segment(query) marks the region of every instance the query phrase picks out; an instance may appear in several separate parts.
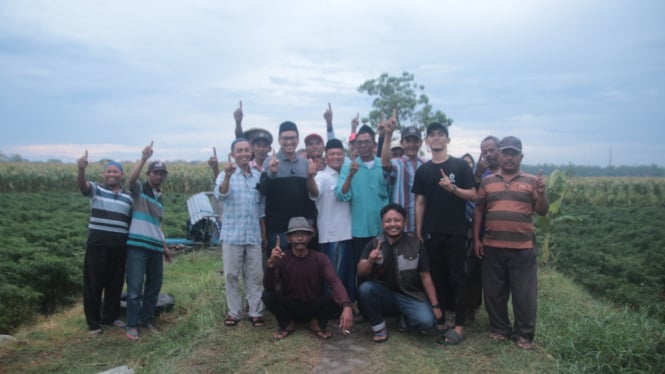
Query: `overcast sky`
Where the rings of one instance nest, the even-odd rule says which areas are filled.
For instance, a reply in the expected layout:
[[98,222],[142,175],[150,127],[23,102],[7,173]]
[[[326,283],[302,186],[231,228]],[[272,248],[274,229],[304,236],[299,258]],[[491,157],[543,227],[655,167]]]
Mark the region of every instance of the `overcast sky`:
[[665,164],[665,1],[603,1],[599,0],[501,1],[252,1],[189,0],[185,1],[0,0],[0,152],[34,160],[58,159],[72,162],[88,149],[91,159],[136,160],[144,146],[154,139],[155,159],[207,160],[214,147],[225,156],[233,139],[233,112],[241,99],[245,113],[244,128],[263,127],[275,133],[282,120],[297,122],[302,138],[311,131],[325,135],[324,111],[331,102],[337,137],[347,139],[352,116],[369,114],[372,99],[356,90],[363,82],[382,74],[399,75],[404,71],[413,73],[434,106],[452,118],[450,154],[460,156],[468,151],[477,157],[480,139],[488,135],[520,137],[524,142],[525,164],[543,163],[593,165],[620,165]]

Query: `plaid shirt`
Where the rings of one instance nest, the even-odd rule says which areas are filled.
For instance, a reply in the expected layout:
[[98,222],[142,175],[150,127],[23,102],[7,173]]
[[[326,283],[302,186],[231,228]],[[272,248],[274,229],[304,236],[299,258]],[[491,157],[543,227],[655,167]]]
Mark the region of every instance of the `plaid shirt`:
[[225,172],[222,171],[217,177],[214,192],[215,197],[224,203],[224,208],[222,222],[221,239],[224,243],[236,245],[261,245],[261,239],[260,218],[264,217],[265,213],[265,204],[263,195],[256,188],[260,180],[260,174],[255,168],[250,168],[250,175],[246,175],[242,170],[238,168],[231,177],[229,183],[229,190],[227,194],[220,194],[219,189],[225,177]]

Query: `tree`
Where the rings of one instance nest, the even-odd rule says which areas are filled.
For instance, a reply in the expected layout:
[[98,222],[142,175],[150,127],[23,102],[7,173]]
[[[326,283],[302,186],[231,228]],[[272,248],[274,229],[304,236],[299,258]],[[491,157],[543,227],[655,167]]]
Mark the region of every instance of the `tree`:
[[452,125],[452,119],[446,116],[442,111],[433,109],[428,97],[424,92],[424,86],[416,83],[413,75],[405,71],[401,76],[394,77],[384,73],[378,78],[368,80],[358,87],[358,91],[375,97],[369,116],[361,119],[362,123],[376,128],[380,120],[381,112],[389,115],[394,108],[397,112],[397,130],[409,126],[416,126],[422,131],[430,122],[439,122],[447,126]]

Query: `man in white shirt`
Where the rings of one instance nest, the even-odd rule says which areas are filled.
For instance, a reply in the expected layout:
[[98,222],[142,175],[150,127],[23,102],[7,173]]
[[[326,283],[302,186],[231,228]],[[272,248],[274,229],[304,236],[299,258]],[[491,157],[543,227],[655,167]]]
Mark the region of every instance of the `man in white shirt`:
[[331,139],[326,143],[325,152],[326,167],[319,172],[315,162],[310,159],[307,184],[310,197],[316,204],[318,212],[317,222],[320,250],[328,255],[338,276],[346,289],[352,302],[355,301],[355,265],[352,247],[351,216],[350,202],[337,199],[335,190],[339,177],[339,172],[344,161],[345,155],[342,143],[336,139]]

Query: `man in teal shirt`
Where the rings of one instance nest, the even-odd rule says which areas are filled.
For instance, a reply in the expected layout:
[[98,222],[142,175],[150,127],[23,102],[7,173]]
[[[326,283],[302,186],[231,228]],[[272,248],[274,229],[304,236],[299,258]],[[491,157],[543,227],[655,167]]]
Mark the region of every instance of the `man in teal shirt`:
[[389,203],[388,188],[388,182],[389,172],[384,171],[381,163],[381,159],[375,156],[376,145],[374,131],[367,125],[361,127],[356,136],[355,141],[359,156],[350,163],[343,165],[335,191],[339,200],[351,202],[352,220],[352,230],[354,257],[354,264],[358,264],[363,250],[366,244],[382,232],[380,212],[383,207]]

